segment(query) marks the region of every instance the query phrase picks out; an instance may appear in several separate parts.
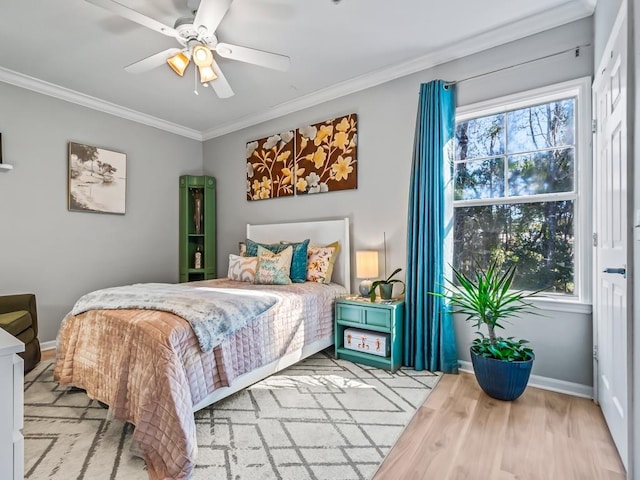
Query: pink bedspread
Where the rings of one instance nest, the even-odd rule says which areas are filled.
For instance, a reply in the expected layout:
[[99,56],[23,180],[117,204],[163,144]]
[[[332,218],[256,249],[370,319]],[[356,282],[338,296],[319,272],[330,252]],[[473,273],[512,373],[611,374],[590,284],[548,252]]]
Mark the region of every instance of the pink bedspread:
[[171,313],[145,310],[94,310],[75,316],[68,314],[63,321],[58,336],[57,359],[53,376],[58,382],[85,389],[90,397],[108,404],[114,418],[135,424],[134,438],[145,458],[151,479],[183,479],[189,476],[195,464],[197,448],[193,407],[218,388],[232,384],[235,378],[256,368],[271,362],[314,341],[331,338],[333,325],[333,299],[346,293],[342,286],[308,283],[285,286],[260,286],[226,280],[197,282],[210,287],[264,289],[278,293],[278,303],[246,327],[235,333],[209,353],[203,353],[193,332],[187,321]]

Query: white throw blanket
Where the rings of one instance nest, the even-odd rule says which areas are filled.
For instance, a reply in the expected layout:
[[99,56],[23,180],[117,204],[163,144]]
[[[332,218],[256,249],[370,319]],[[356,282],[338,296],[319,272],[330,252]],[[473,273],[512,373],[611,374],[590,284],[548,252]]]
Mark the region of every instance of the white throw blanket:
[[98,290],[82,296],[75,304],[71,312],[74,316],[89,310],[107,309],[141,309],[158,310],[173,313],[187,320],[191,325],[203,352],[209,352],[226,338],[251,322],[274,305],[277,300],[277,296],[268,292],[204,287],[196,287],[184,284],[145,283],[129,285]]

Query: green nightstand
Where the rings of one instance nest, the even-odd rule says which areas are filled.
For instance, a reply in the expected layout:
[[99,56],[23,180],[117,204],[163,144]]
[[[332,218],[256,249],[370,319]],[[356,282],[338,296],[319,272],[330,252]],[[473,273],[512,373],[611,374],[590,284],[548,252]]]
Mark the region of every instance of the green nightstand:
[[[357,297],[345,297],[335,300],[335,357],[380,368],[388,369],[394,372],[401,366],[402,356],[402,335],[404,304],[402,300],[390,302],[371,302],[367,299],[361,299]],[[374,334],[388,334],[389,352],[385,357],[363,351],[344,348],[344,331],[348,328],[353,328],[359,330],[368,331]]]

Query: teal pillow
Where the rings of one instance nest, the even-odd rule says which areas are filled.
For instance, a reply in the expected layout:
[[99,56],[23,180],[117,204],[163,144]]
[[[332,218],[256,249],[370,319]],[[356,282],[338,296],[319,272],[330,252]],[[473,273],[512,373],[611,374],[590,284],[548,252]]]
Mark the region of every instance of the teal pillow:
[[293,246],[293,253],[290,272],[290,278],[293,283],[303,283],[306,281],[307,269],[307,252],[310,239],[295,243],[262,244],[246,238],[246,250],[243,256],[257,256],[258,252],[258,246],[265,248],[276,254],[279,253],[289,246]]

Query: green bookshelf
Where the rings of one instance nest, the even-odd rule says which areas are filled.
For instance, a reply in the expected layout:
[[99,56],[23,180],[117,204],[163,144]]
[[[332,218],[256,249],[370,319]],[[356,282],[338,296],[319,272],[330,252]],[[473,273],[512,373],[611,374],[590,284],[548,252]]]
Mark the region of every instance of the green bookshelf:
[[214,177],[208,176],[195,176],[185,175],[179,177],[179,274],[180,282],[188,282],[216,278],[216,182]]

